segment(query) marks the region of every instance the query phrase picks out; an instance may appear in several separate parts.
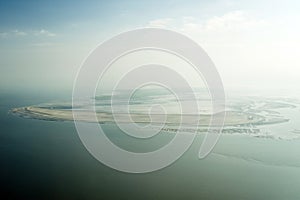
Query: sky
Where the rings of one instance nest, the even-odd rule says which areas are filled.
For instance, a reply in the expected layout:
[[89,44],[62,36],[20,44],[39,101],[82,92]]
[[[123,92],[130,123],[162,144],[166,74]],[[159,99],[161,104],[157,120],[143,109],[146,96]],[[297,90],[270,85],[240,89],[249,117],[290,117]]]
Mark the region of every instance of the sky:
[[170,29],[186,35],[197,42],[203,47],[215,64],[223,81],[225,88],[270,88],[284,90],[300,90],[299,82],[300,68],[299,54],[300,50],[300,25],[300,5],[299,1],[243,0],[236,1],[230,0],[187,0],[183,1],[173,0],[160,1],[156,0],[150,1],[127,0],[121,1],[69,1],[47,0],[43,1],[33,0],[23,1],[12,0],[8,1],[0,1],[0,89],[9,90],[71,89],[78,69],[88,54],[102,42],[122,32],[143,27],[156,27]]

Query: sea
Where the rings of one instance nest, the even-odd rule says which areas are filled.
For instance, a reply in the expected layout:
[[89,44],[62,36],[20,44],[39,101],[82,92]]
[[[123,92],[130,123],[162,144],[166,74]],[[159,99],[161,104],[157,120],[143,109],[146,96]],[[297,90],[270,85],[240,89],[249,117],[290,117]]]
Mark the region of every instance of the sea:
[[[54,93],[38,92],[15,92],[5,91],[0,93],[0,162],[1,196],[7,199],[173,199],[236,200],[300,200],[300,139],[287,140],[251,137],[247,135],[222,135],[212,153],[202,160],[198,158],[199,148],[204,138],[202,134],[197,135],[192,145],[182,157],[169,166],[158,171],[142,174],[133,174],[121,172],[110,168],[96,160],[85,148],[81,142],[74,126],[74,122],[48,121],[22,118],[11,114],[10,109],[17,107],[32,105],[60,100],[68,101],[72,97],[69,92]],[[119,129],[113,124],[107,124],[103,127],[115,143],[133,150],[142,148],[155,149],[172,138],[174,133],[160,133],[159,141],[146,143],[145,140],[141,143],[119,133]]]

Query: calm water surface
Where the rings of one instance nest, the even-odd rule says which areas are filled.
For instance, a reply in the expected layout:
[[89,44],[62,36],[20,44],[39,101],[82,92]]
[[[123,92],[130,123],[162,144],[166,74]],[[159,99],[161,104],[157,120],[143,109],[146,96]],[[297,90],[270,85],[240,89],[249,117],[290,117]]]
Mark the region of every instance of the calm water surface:
[[[116,171],[101,164],[88,153],[81,143],[72,122],[56,122],[26,119],[8,114],[9,108],[52,101],[60,98],[69,100],[67,95],[56,96],[36,94],[29,94],[17,95],[9,93],[2,93],[0,97],[0,152],[1,160],[0,171],[2,195],[7,194],[12,198],[27,199],[206,199],[249,199],[296,200],[300,199],[300,140],[291,140],[291,141],[254,138],[246,136],[222,136],[213,153],[203,160],[198,160],[197,155],[203,136],[198,136],[189,151],[185,153],[183,157],[169,167],[156,172],[145,174],[128,174]],[[173,137],[171,133],[162,133],[158,141],[139,143],[121,135],[115,125],[106,125],[105,129],[109,136],[116,144],[132,149],[154,149]]]

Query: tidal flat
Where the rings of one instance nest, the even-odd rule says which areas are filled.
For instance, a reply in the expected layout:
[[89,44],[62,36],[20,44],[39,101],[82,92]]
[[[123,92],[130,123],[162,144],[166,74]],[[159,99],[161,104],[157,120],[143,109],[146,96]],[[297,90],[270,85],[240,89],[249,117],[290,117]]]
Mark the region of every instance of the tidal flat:
[[[300,127],[296,126],[283,131],[288,134],[277,134],[276,128],[285,127],[285,124],[295,124],[298,119],[294,117],[299,115],[299,102],[297,99],[261,97],[237,97],[229,99],[226,104],[224,113],[220,112],[212,112],[211,102],[207,98],[197,99],[197,103],[202,106],[200,113],[182,114],[178,108],[178,102],[173,99],[169,94],[161,94],[147,94],[131,100],[127,105],[121,95],[118,100],[113,106],[111,103],[111,97],[107,95],[97,96],[90,101],[72,108],[72,102],[63,102],[47,103],[15,108],[11,109],[11,113],[22,117],[27,118],[51,121],[73,121],[73,111],[76,110],[77,114],[76,120],[85,122],[98,123],[102,124],[107,123],[133,123],[154,126],[163,125],[161,131],[172,132],[195,132],[200,133],[215,132],[219,129],[210,126],[211,118],[221,118],[225,113],[225,118],[222,133],[235,135],[242,134],[260,138],[283,139],[291,139],[300,137],[298,131]],[[151,110],[152,106],[158,104],[163,107],[165,112],[155,111]],[[190,100],[187,95],[181,102],[188,104]],[[185,120],[181,121],[184,116]]]

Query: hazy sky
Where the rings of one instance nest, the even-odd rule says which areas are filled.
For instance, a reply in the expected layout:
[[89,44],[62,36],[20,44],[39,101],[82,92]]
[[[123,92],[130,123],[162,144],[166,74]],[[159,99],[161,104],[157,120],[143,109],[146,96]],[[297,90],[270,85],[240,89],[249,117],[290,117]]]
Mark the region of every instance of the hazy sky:
[[287,88],[298,89],[300,72],[299,54],[300,50],[300,25],[300,5],[299,1],[272,1],[248,0],[230,1],[232,0],[180,1],[169,0],[163,1],[78,1],[24,1],[13,0],[9,1],[0,1],[0,87],[6,89],[14,88],[25,89],[48,88],[55,89],[59,88],[66,89],[71,88],[78,68],[86,56],[101,42],[121,32],[142,27],[159,27],[166,28],[180,32],[189,36],[200,44],[216,64],[224,83],[225,87],[276,88]]

